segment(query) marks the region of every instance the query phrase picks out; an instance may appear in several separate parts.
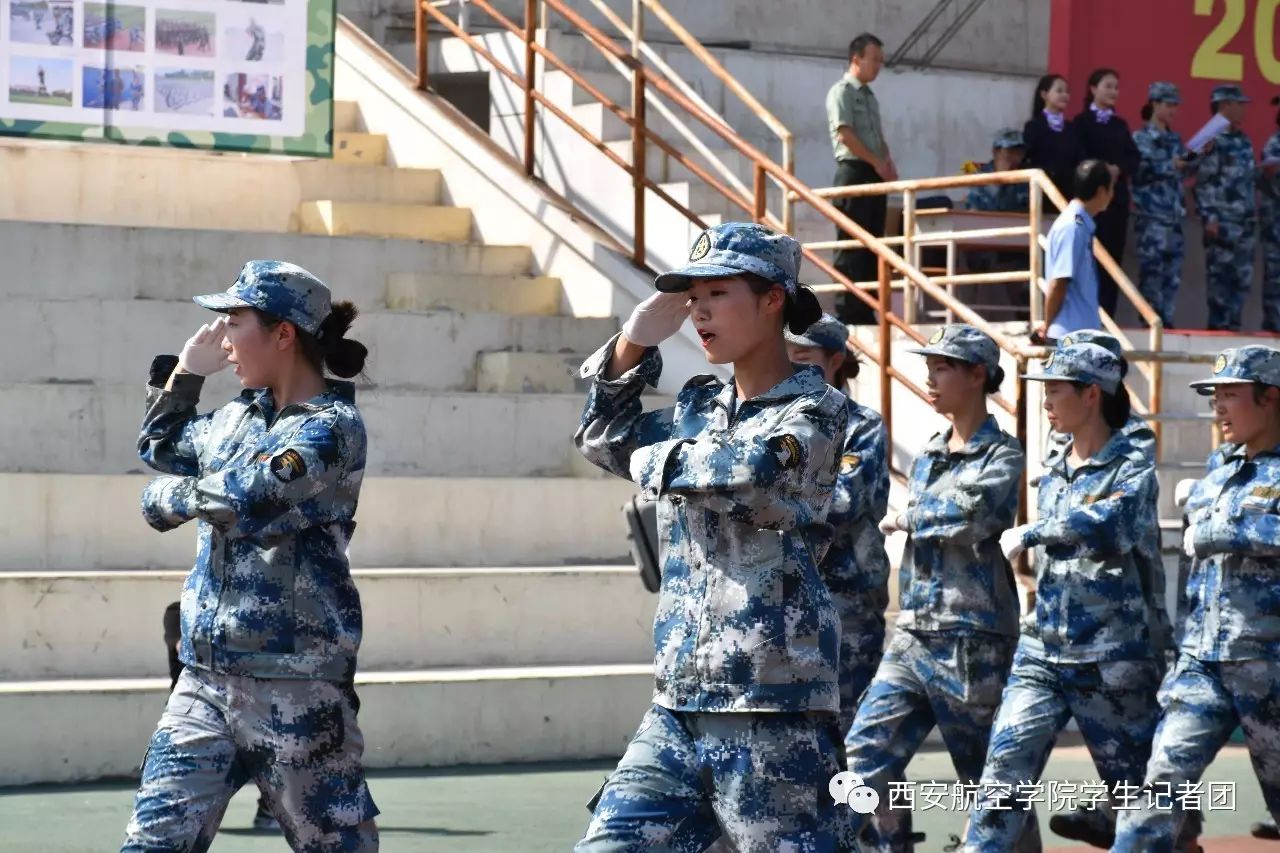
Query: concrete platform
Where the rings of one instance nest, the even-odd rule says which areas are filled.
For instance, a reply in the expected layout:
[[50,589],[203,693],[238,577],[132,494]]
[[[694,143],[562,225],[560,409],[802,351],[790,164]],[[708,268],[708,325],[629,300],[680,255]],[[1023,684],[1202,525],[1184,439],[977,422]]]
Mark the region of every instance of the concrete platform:
[[483,352],[477,356],[477,391],[492,393],[552,393],[585,394],[590,383],[578,377],[577,370],[588,353],[570,354],[531,352]]
[[378,202],[354,202],[334,200],[305,201],[299,206],[300,229],[303,233],[336,236],[359,236],[446,242],[464,242],[470,238],[472,229],[471,211],[462,208],[416,204],[397,204]]
[[386,280],[386,305],[394,310],[411,311],[446,310],[524,315],[552,315],[560,313],[562,298],[561,282],[557,279],[545,277],[486,275],[451,275],[430,271],[392,273]]
[[333,158],[338,163],[355,163],[367,165],[385,165],[387,157],[387,139],[385,135],[354,131],[338,131],[335,128]]

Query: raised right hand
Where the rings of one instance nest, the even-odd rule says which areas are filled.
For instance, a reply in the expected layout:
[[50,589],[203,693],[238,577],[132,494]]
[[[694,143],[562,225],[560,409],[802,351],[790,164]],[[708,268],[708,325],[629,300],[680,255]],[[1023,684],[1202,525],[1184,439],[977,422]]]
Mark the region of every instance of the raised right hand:
[[684,292],[671,293],[657,292],[637,305],[623,327],[622,332],[626,339],[639,346],[648,347],[656,346],[677,333],[689,315],[688,294]]
[[202,376],[208,376],[220,371],[229,365],[228,354],[222,347],[226,336],[227,318],[223,316],[216,319],[213,323],[204,325],[185,343],[177,365],[185,372]]

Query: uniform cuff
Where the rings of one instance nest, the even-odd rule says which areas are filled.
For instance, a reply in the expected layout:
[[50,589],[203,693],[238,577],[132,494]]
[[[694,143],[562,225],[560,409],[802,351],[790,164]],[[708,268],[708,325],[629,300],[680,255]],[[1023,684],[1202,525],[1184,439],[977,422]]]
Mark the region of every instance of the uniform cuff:
[[639,486],[643,497],[650,500],[656,500],[662,497],[667,470],[672,458],[682,445],[694,443],[691,438],[672,439],[638,449],[632,454],[629,468],[632,480]]
[[662,368],[661,356],[657,347],[648,347],[640,363],[614,380],[607,380],[603,377],[613,358],[617,342],[621,335],[619,331],[606,344],[586,359],[580,367],[578,372],[580,378],[592,380],[608,387],[620,387],[629,384],[638,378],[651,387],[656,387]]
[[189,482],[195,479],[172,476],[164,476],[152,480],[144,489],[141,500],[142,511],[144,519],[153,529],[163,532],[177,528],[191,518],[186,509],[187,497],[190,491]]

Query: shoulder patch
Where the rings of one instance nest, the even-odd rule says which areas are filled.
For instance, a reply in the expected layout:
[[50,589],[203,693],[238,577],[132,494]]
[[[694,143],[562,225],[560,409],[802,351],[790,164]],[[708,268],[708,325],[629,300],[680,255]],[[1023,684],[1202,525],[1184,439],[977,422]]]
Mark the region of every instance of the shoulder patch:
[[857,469],[860,464],[860,458],[855,454],[844,454],[840,460],[840,467],[843,472],[851,472]]
[[295,449],[288,449],[271,459],[270,465],[272,473],[281,481],[287,483],[305,475],[307,471],[305,463],[301,455]]
[[1268,500],[1280,498],[1280,487],[1270,486],[1256,486],[1252,491],[1252,496],[1262,498]]
[[801,468],[803,460],[803,448],[799,441],[794,435],[786,434],[779,436],[775,436],[768,440],[768,449],[774,453],[783,469],[788,470]]
[[1084,225],[1085,223],[1084,217],[1078,214],[1074,217],[1076,225]]

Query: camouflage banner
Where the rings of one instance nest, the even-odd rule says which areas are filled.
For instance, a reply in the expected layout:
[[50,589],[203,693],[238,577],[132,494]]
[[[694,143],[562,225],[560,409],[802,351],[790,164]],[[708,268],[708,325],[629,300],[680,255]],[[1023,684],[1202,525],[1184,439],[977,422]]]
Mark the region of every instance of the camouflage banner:
[[332,86],[335,10],[331,0],[0,0],[0,135],[326,157],[332,152]]

